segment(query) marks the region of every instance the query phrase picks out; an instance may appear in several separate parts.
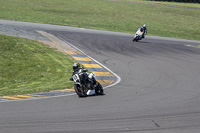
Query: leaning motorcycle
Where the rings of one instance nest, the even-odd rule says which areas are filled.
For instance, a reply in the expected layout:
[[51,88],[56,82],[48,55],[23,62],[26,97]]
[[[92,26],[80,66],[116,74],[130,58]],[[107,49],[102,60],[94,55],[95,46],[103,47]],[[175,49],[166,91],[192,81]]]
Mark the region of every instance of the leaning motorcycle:
[[[72,78],[74,82],[74,87],[76,94],[80,97],[87,97],[89,95],[103,95],[104,93],[104,91],[102,86],[98,81],[97,82],[95,78],[97,76],[93,73],[88,74],[86,70],[79,70],[81,71],[74,75],[73,76]],[[95,84],[94,86],[93,84],[95,79],[96,83]],[[92,87],[93,86],[95,87]]]
[[142,34],[145,32],[141,32],[140,29],[138,29],[135,34],[133,39],[133,43],[134,41],[139,42],[137,41],[142,39]]

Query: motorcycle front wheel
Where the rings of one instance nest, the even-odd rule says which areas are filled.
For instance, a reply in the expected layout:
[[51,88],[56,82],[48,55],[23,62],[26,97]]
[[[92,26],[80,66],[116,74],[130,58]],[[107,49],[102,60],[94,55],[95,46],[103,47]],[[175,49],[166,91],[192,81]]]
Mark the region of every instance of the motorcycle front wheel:
[[87,95],[83,88],[78,84],[74,84],[74,88],[76,93],[79,97],[87,97]]

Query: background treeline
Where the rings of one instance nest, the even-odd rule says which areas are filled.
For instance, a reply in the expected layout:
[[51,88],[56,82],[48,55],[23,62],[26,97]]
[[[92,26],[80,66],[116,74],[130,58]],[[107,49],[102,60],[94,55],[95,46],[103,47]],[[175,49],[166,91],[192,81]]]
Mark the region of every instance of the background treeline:
[[192,3],[200,3],[200,0],[149,0],[152,1],[161,1],[174,2],[179,2]]

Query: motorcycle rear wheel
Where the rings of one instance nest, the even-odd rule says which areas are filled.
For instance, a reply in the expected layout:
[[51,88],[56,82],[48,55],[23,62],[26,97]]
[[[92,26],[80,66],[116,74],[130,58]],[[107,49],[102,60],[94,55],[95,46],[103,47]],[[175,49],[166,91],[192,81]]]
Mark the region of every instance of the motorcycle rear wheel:
[[98,81],[97,85],[98,84],[95,89],[95,93],[98,95],[104,95],[104,91],[102,86]]

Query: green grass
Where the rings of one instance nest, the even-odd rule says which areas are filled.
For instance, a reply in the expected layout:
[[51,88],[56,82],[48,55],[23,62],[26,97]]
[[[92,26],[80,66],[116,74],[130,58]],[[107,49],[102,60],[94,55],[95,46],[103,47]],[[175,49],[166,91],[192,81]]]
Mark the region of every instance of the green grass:
[[[80,27],[98,29],[131,33],[134,33],[138,27],[142,26],[144,23],[147,24],[148,31],[148,35],[160,36],[178,38],[188,39],[193,40],[200,40],[200,20],[199,18],[200,14],[200,10],[196,10],[168,7],[164,6],[141,4],[131,3],[115,2],[103,0],[0,0],[1,4],[0,9],[0,19],[5,20],[11,20],[44,23],[73,26]],[[183,4],[180,6],[186,6],[199,7],[199,4]],[[174,4],[179,5],[182,3],[169,3],[161,2],[167,4]],[[127,0],[130,1],[138,1],[140,0]],[[146,1],[144,2],[153,2],[151,1]],[[142,3],[145,0],[141,0]]]
[[38,42],[26,39],[19,38],[0,35],[0,96],[9,95],[27,94],[32,93],[48,91],[57,89],[61,89],[70,88],[73,86],[73,82],[69,81],[72,73],[72,65],[74,60],[69,56],[59,52],[54,49],[49,48],[48,46]]
[[191,46],[196,47],[200,48],[200,45],[193,45]]

